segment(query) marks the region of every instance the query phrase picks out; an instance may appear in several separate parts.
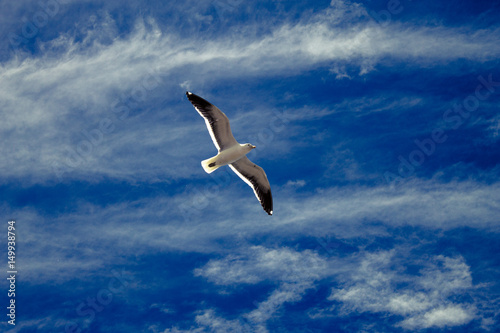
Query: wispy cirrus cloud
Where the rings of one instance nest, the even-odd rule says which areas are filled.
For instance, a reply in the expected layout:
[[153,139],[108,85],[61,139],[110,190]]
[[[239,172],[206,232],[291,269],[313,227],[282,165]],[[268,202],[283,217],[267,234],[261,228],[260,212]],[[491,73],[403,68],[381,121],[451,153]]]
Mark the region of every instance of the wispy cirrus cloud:
[[[276,289],[268,295],[266,299],[259,302],[254,302],[256,308],[242,315],[237,324],[242,327],[252,328],[250,331],[267,332],[266,322],[274,316],[276,311],[286,303],[293,303],[301,300],[307,289],[314,288],[314,282],[329,275],[328,262],[316,253],[308,250],[300,252],[287,248],[271,249],[258,246],[243,249],[244,253],[239,256],[230,255],[220,260],[211,260],[204,266],[194,271],[195,275],[201,276],[218,285],[228,285],[253,284],[265,281],[274,281],[273,283],[278,285]],[[217,318],[212,311],[208,311],[204,315]],[[206,321],[210,325],[211,321]]]
[[[230,255],[223,258],[210,260],[205,266],[195,270],[195,275],[202,276],[218,286],[238,286],[266,281],[274,281],[276,286],[267,296],[265,300],[253,302],[256,308],[240,313],[237,319],[227,319],[217,313],[216,309],[203,309],[195,318],[196,326],[192,327],[191,332],[203,332],[213,329],[235,329],[245,332],[269,332],[268,321],[272,319],[275,321],[287,311],[281,308],[287,303],[292,304],[301,301],[307,291],[316,289],[326,281],[333,281],[336,286],[331,288],[331,292],[325,301],[333,302],[332,307],[317,308],[313,306],[306,311],[312,320],[340,315],[342,317],[366,312],[371,313],[384,313],[390,317],[390,325],[408,330],[435,328],[448,328],[461,326],[475,320],[486,324],[493,313],[487,311],[482,313],[483,303],[481,286],[474,285],[469,265],[465,261],[463,257],[432,256],[428,258],[408,257],[410,249],[405,246],[388,251],[370,252],[362,251],[344,259],[323,257],[308,251],[299,252],[288,248],[277,250],[259,246],[243,249],[245,254],[237,257]],[[179,329],[174,326],[165,332],[175,332]]]
[[[462,59],[481,62],[497,58],[500,51],[497,41],[498,32],[495,28],[469,33],[466,28],[420,27],[397,23],[384,27],[365,19],[364,8],[355,4],[340,6],[334,4],[330,8],[292,23],[282,23],[263,36],[243,33],[237,38],[221,37],[207,41],[196,38],[181,38],[174,33],[162,31],[153,19],[140,20],[129,35],[118,38],[113,19],[105,15],[99,16],[96,22],[86,28],[85,37],[77,41],[68,33],[62,34],[56,39],[39,44],[48,51],[39,56],[5,62],[0,70],[3,78],[0,88],[4,121],[0,133],[11,136],[13,144],[1,148],[19,162],[15,168],[9,160],[3,161],[1,167],[5,174],[21,178],[28,173],[39,180],[54,178],[54,162],[59,167],[68,169],[66,173],[71,178],[94,172],[120,178],[137,169],[135,163],[127,158],[133,151],[129,142],[134,142],[138,151],[158,148],[153,139],[145,138],[144,129],[128,124],[120,128],[116,127],[110,142],[94,150],[87,162],[76,167],[67,166],[70,156],[86,138],[81,133],[98,127],[101,120],[110,118],[116,121],[116,105],[124,99],[130,103],[145,80],[155,81],[158,88],[150,90],[136,105],[135,111],[156,110],[155,115],[144,116],[140,121],[153,132],[161,133],[158,112],[166,112],[171,116],[180,112],[178,107],[159,109],[158,104],[180,100],[171,94],[181,95],[180,84],[187,81],[200,86],[223,79],[242,75],[263,76],[289,74],[291,70],[297,73],[319,66],[345,62],[362,67],[368,64],[384,64],[385,59],[412,61],[415,66],[431,66],[436,62]],[[169,134],[176,131],[164,129],[156,142],[176,139]],[[120,161],[119,171],[113,173],[117,165],[106,165],[104,154],[111,160]],[[360,18],[345,26],[345,19],[353,16]],[[147,173],[155,173],[159,166],[153,166]],[[203,84],[200,80],[201,76],[208,78]],[[13,151],[12,146],[24,147]],[[99,171],[99,164],[105,167]]]
[[[434,327],[438,328],[459,326],[469,322],[477,317],[476,308],[473,303],[466,302],[462,299],[453,302],[454,297],[474,291],[471,273],[463,258],[453,258],[442,256],[431,257],[426,262],[410,263],[421,266],[420,272],[416,274],[405,273],[406,267],[409,263],[403,264],[393,251],[388,252],[368,253],[360,260],[358,269],[349,273],[339,288],[333,288],[328,299],[340,303],[340,307],[335,306],[342,314],[348,315],[352,312],[385,312],[404,317],[397,325],[407,329],[424,329]],[[407,287],[397,287],[402,285]]]
[[[151,2],[65,1],[57,16],[13,52],[3,52],[5,45],[0,46],[0,135],[8,139],[0,142],[0,188],[6,200],[0,206],[10,217],[17,219],[24,289],[18,300],[30,315],[17,328],[44,331],[62,330],[74,320],[83,329],[113,330],[114,322],[121,331],[180,332],[209,332],[330,331],[332,326],[345,331],[385,331],[485,329],[498,327],[498,246],[496,240],[499,213],[496,150],[498,123],[495,113],[498,95],[494,92],[449,139],[414,177],[408,177],[396,188],[387,187],[382,172],[397,167],[395,157],[439,125],[444,111],[474,92],[479,74],[497,81],[496,66],[500,52],[498,14],[493,15],[496,4],[460,5],[455,2],[432,6],[432,2],[404,4],[404,12],[379,25],[370,16],[370,9],[381,10],[374,4],[337,1],[312,3],[219,1]],[[236,139],[257,144],[250,158],[265,169],[272,186],[276,210],[272,220],[264,216],[249,187],[226,167],[207,177],[198,162],[216,153],[202,120],[185,99],[184,90],[193,90],[228,113]],[[113,271],[129,271],[135,282],[91,320],[76,309],[109,288]],[[23,14],[29,21],[45,2],[2,3],[0,37],[23,31]],[[428,8],[448,8],[453,13],[467,11],[472,6],[487,20],[450,20],[451,15]],[[411,11],[426,10],[424,17]]]
[[[276,242],[285,239],[333,237],[343,239],[388,235],[389,229],[409,226],[431,230],[451,230],[465,226],[498,232],[498,204],[495,198],[499,184],[483,185],[474,182],[454,184],[440,184],[425,182],[395,191],[386,186],[374,187],[316,189],[306,193],[300,188],[286,186],[274,188],[275,197],[280,198],[279,208],[271,223],[263,216],[251,193],[235,176],[233,181],[204,197],[210,205],[200,206],[192,205],[189,212],[183,209],[185,203],[194,200],[200,204],[199,191],[189,191],[167,195],[160,190],[150,196],[131,201],[112,203],[100,206],[82,201],[69,211],[47,216],[28,208],[16,219],[37,222],[24,225],[27,256],[24,260],[24,274],[26,279],[34,281],[53,279],[52,275],[59,271],[58,278],[63,281],[85,267],[92,271],[105,265],[114,258],[110,247],[126,255],[172,251],[227,254],[244,245],[260,235],[274,235]],[[298,256],[294,252],[262,250],[258,247],[231,259],[210,262],[198,272],[216,284],[257,283],[267,276],[281,282],[296,275],[294,262],[308,263],[315,268],[310,271],[311,276],[298,276],[313,280],[322,266],[320,259],[307,252]],[[40,250],[48,254],[45,259],[35,256]],[[45,243],[52,237],[57,237],[58,243]],[[284,263],[285,269],[269,269]],[[68,223],[74,232],[66,233]],[[245,266],[245,270],[238,269],[238,263]],[[228,201],[234,203],[229,207],[223,203]],[[49,231],[45,227],[48,223],[53,227]],[[7,205],[5,211],[14,214]],[[66,258],[66,253],[72,253],[71,258]]]

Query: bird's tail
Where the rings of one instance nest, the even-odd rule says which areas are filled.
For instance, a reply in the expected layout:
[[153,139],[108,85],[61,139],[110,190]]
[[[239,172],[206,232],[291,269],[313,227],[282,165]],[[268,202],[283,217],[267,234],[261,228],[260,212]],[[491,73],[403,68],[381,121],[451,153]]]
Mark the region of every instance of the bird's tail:
[[214,157],[204,160],[201,163],[202,166],[205,171],[206,172],[210,174],[221,166],[216,163],[217,161],[217,157],[219,156],[214,156]]

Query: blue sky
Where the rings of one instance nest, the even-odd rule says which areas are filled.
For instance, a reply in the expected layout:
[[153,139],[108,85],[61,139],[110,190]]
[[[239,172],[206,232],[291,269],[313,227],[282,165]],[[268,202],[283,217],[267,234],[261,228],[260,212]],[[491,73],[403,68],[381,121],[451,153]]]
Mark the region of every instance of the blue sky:
[[[9,219],[17,220],[17,323],[14,328],[3,319],[0,327],[7,332],[413,332],[500,332],[500,202],[500,115],[500,1],[253,1],[230,0],[190,1],[122,1],[22,0],[0,2],[0,92],[1,132],[0,187],[5,228]],[[250,188],[226,166],[209,175],[202,170],[200,161],[217,154],[204,123],[185,96],[186,89],[205,98],[228,114],[236,140],[257,145],[248,157],[266,170],[274,198],[274,216],[264,213]],[[2,292],[2,304],[8,304],[6,293]],[[5,278],[0,287],[8,290]]]

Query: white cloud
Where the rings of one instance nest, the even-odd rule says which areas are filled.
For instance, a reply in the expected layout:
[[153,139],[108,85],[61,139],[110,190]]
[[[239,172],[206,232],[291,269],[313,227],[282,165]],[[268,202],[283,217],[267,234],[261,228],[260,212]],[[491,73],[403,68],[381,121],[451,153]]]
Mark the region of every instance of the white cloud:
[[298,180],[294,181],[290,180],[284,185],[287,187],[296,188],[300,188],[305,186],[306,185],[306,181],[304,180]]
[[[469,268],[462,257],[451,258],[442,256],[432,257],[424,263],[424,268],[416,275],[404,274],[405,269],[401,258],[396,258],[396,250],[377,253],[367,253],[360,259],[359,268],[343,278],[344,286],[332,290],[329,300],[340,302],[340,311],[345,315],[355,311],[376,313],[384,312],[405,317],[398,325],[408,329],[419,329],[433,327],[458,326],[468,323],[476,317],[476,310],[473,304],[465,303],[457,304],[453,302],[453,297],[473,290],[471,274]],[[405,258],[406,265],[412,264]]]
[[170,304],[163,304],[153,303],[155,304],[151,304],[150,307],[152,309],[157,309],[163,313],[168,314],[176,313],[175,312],[175,310],[172,310]]
[[[362,72],[370,71],[374,64],[388,58],[403,62],[411,59],[414,66],[460,58],[481,61],[497,58],[500,53],[497,30],[485,30],[472,34],[465,28],[425,27],[403,26],[398,24],[382,27],[366,19],[355,20],[346,27],[346,20],[353,17],[365,18],[365,11],[359,4],[344,4],[333,2],[331,8],[304,18],[297,23],[284,23],[262,37],[242,32],[237,38],[224,36],[217,39],[180,38],[174,33],[162,31],[153,20],[139,21],[130,35],[118,39],[114,23],[109,16],[102,14],[91,24],[80,24],[85,37],[79,43],[70,35],[62,34],[57,39],[40,44],[44,52],[40,56],[5,62],[0,69],[0,108],[3,120],[0,126],[0,135],[11,139],[1,144],[2,153],[11,157],[0,162],[3,176],[22,178],[28,175],[41,181],[55,178],[53,167],[67,164],[69,151],[75,151],[85,138],[82,133],[96,128],[101,120],[109,118],[116,122],[114,132],[106,137],[106,143],[93,148],[85,162],[65,169],[70,178],[91,178],[97,175],[119,178],[125,178],[141,169],[145,177],[154,176],[176,177],[181,175],[164,171],[148,156],[134,153],[159,149],[161,143],[173,142],[172,146],[178,146],[178,141],[189,129],[189,122],[176,121],[175,126],[167,124],[161,114],[181,114],[180,108],[174,101],[183,101],[178,86],[209,84],[222,79],[244,75],[264,76],[297,73],[326,64],[342,67],[347,63],[362,67]],[[120,96],[131,98],[140,91],[148,74],[159,78],[159,90],[147,90],[145,99],[138,102],[139,110],[156,110],[141,118],[130,117],[126,123],[118,121],[113,107]],[[168,103],[169,107],[158,107],[159,102]],[[179,94],[178,98],[164,97],[170,94]],[[196,147],[189,147],[186,151],[192,151]]]
[[[0,143],[2,176],[38,182],[54,179],[53,163],[67,163],[68,149],[76,151],[87,138],[82,132],[99,128],[100,122],[111,118],[115,127],[82,162],[66,169],[68,178],[82,178],[95,181],[104,176],[130,180],[144,179],[164,185],[174,179],[196,176],[200,172],[198,156],[206,154],[211,144],[200,117],[185,118],[183,111],[192,109],[178,89],[197,86],[202,90],[221,80],[247,75],[260,77],[299,74],[319,66],[330,66],[338,78],[369,73],[388,61],[410,62],[415,66],[431,66],[463,58],[478,62],[499,58],[498,28],[471,34],[467,28],[425,27],[395,24],[384,28],[358,19],[366,16],[363,6],[337,1],[331,8],[293,24],[285,23],[260,36],[245,32],[208,41],[195,37],[180,38],[175,32],[163,31],[151,20],[139,21],[131,35],[119,37],[111,17],[104,15],[93,25],[80,25],[85,37],[79,43],[68,33],[40,45],[41,55],[2,63],[0,70],[0,136],[10,139]],[[101,207],[83,203],[73,212],[48,217],[29,209],[13,212],[23,225],[20,231],[26,244],[23,262],[23,277],[30,283],[65,282],[84,271],[97,271],[109,263],[117,264],[114,254],[133,255],[171,251],[218,253],[223,259],[210,261],[194,273],[221,287],[274,280],[275,289],[238,320],[226,320],[210,309],[196,316],[197,327],[188,332],[239,330],[247,324],[255,331],[266,331],[266,323],[285,304],[299,301],[321,278],[343,275],[352,279],[332,292],[331,299],[343,304],[343,311],[387,312],[405,318],[399,324],[405,328],[453,327],[467,323],[477,317],[475,304],[455,304],[453,296],[474,288],[469,267],[462,257],[433,256],[417,276],[410,276],[394,267],[394,252],[382,252],[361,257],[357,270],[348,265],[332,269],[332,262],[311,251],[297,251],[293,249],[237,246],[240,255],[228,254],[227,243],[233,245],[235,233],[243,238],[262,234],[290,239],[311,236],[366,237],[371,233],[386,233],[386,228],[406,225],[445,230],[467,225],[488,230],[498,230],[498,195],[500,184],[415,182],[403,184],[397,189],[380,186],[372,188],[359,186],[308,189],[304,180],[291,180],[275,191],[276,212],[272,222],[263,214],[249,188],[232,175],[235,181],[213,186],[214,194],[195,184],[183,192]],[[383,111],[398,105],[415,106],[420,100],[416,97],[407,97],[390,104],[382,98],[342,103],[364,113],[369,103],[371,112]],[[270,105],[264,104],[234,119],[234,129],[238,128],[238,120],[260,112],[259,122],[273,114]],[[116,101],[137,104],[126,119],[121,119],[113,110]],[[306,113],[303,117],[319,117],[335,112],[329,109]],[[282,147],[274,158],[287,151],[287,138],[272,141]],[[297,186],[308,192],[307,196],[294,192]],[[497,137],[498,123],[488,129]],[[356,166],[356,161],[350,158],[344,167]],[[409,287],[396,289],[397,282],[407,283]],[[349,158],[352,153],[348,149],[339,151]],[[186,132],[192,136],[192,143],[185,142]],[[168,306],[158,305],[159,310],[169,312]],[[381,222],[382,226],[371,226],[372,221]],[[164,332],[182,332],[174,327]],[[259,127],[263,123],[255,122],[249,126]],[[245,196],[234,196],[244,190]],[[349,177],[357,179],[354,171]]]
[[256,308],[241,315],[242,320],[229,322],[223,319],[214,316],[212,311],[207,312],[201,317],[197,317],[196,321],[201,324],[222,327],[221,321],[227,326],[239,326],[243,323],[251,328],[251,332],[267,332],[266,322],[272,318],[280,307],[287,303],[300,301],[307,289],[314,287],[314,282],[330,274],[329,264],[326,260],[310,250],[299,252],[289,248],[269,249],[262,246],[253,246],[245,250],[244,254],[237,256],[229,255],[219,260],[211,260],[203,267],[195,270],[195,275],[201,276],[218,285],[236,285],[244,283],[257,283],[263,281],[272,281],[279,286],[271,292],[266,299],[257,303]]
[[430,310],[422,315],[406,319],[401,324],[401,326],[407,329],[422,329],[434,327],[438,327],[438,328],[459,326],[466,324],[475,318],[475,309],[467,308],[457,305],[450,305]]
[[500,116],[497,115],[497,116],[493,118],[488,121],[489,125],[487,129],[486,129],[492,141],[496,141],[499,139],[500,133]]
[[[276,213],[271,219],[262,212],[250,189],[234,175],[228,173],[229,178],[219,185],[215,182],[208,192],[202,185],[192,185],[187,191],[168,196],[160,190],[153,196],[135,201],[101,207],[82,202],[72,213],[62,213],[55,217],[47,216],[33,210],[13,211],[7,205],[3,206],[7,216],[28,222],[23,223],[27,253],[24,265],[24,276],[28,280],[65,279],[80,269],[97,269],[112,259],[108,247],[139,255],[144,252],[175,251],[226,254],[228,246],[239,248],[255,235],[266,234],[279,238],[294,239],[298,237],[334,237],[344,239],[387,234],[387,228],[409,226],[447,230],[464,226],[494,231],[498,229],[498,209],[495,205],[499,184],[488,185],[471,182],[444,184],[421,182],[394,190],[384,186],[372,188],[353,186],[312,190],[306,195],[289,187],[275,188]],[[198,272],[217,284],[256,283],[267,277],[285,281],[286,277],[314,279],[323,262],[311,253],[296,253],[290,250],[268,250],[256,247],[248,253],[211,262]],[[470,279],[463,262],[447,259],[442,261],[443,271],[432,270],[425,275],[433,278],[419,280],[421,290],[432,288],[440,280],[442,290],[456,290],[460,287],[467,288]],[[77,249],[77,255],[69,259],[64,256],[71,249]],[[452,284],[446,279],[452,272],[464,274],[455,276]],[[296,271],[305,264],[314,269],[307,272]],[[72,225],[72,233],[65,232],[67,225]],[[54,236],[59,242],[45,243]],[[42,258],[37,253],[51,254]],[[381,224],[371,224],[376,220]],[[46,225],[54,226],[47,230]],[[224,243],[214,242],[223,239]]]
[[389,299],[387,306],[390,312],[403,315],[409,315],[418,312],[424,311],[432,306],[432,305],[425,293],[417,293],[413,295],[403,294],[394,296]]
[[250,332],[248,326],[238,320],[227,320],[216,315],[214,310],[206,310],[201,314],[196,316],[195,320],[197,324],[201,326],[200,328],[204,327],[209,329],[209,331],[220,332]]
[[206,278],[216,284],[221,285],[229,285],[245,283],[256,283],[266,280],[280,281],[290,283],[301,283],[318,279],[326,272],[326,262],[315,253],[309,250],[298,252],[288,248],[270,249],[260,246],[253,246],[248,249],[244,255],[229,255],[221,260],[211,260],[203,267],[195,271],[195,274]]
[[[174,251],[219,254],[221,259],[213,259],[194,271],[195,275],[205,278],[223,290],[230,290],[234,286],[272,281],[274,288],[264,298],[256,299],[255,307],[243,313],[236,323],[231,321],[228,325],[246,324],[265,331],[268,320],[279,313],[284,304],[300,301],[308,290],[315,287],[322,278],[333,278],[343,283],[332,292],[331,299],[340,303],[345,314],[351,311],[386,312],[402,317],[400,325],[404,327],[417,327],[444,325],[451,327],[471,320],[481,314],[481,306],[474,303],[458,303],[453,299],[462,294],[472,292],[474,287],[469,266],[462,257],[437,256],[421,258],[410,256],[410,252],[398,247],[393,251],[355,255],[346,259],[326,258],[313,251],[253,246],[247,240],[259,235],[270,235],[278,242],[284,238],[288,241],[301,237],[324,237],[328,235],[350,240],[371,238],[371,233],[384,234],[387,228],[402,226],[421,226],[426,230],[451,229],[474,222],[474,226],[486,230],[495,230],[492,222],[497,221],[496,208],[493,204],[498,185],[470,183],[440,185],[433,183],[422,183],[394,192],[385,187],[369,189],[364,187],[319,190],[307,199],[287,188],[277,189],[276,197],[287,198],[280,213],[273,217],[272,223],[261,211],[250,190],[247,197],[235,198],[234,191],[249,190],[232,183],[219,190],[212,204],[185,218],[179,210],[178,203],[190,200],[192,193],[188,192],[173,196],[161,196],[102,207],[86,204],[71,213],[49,218],[28,209],[16,217],[23,224],[19,231],[24,235],[25,251],[23,262],[23,275],[28,283],[41,283],[45,281],[64,283],[73,278],[77,272],[98,272],[111,263],[119,266],[121,258]],[[462,313],[453,307],[460,307],[465,313],[459,321],[446,320],[446,313]],[[417,274],[405,274],[406,265],[422,266]],[[369,221],[379,221],[387,227],[372,228]],[[216,315],[213,311],[214,320],[228,320]],[[199,326],[209,331],[208,326],[200,322]],[[224,201],[230,199],[233,205],[224,205]],[[66,233],[68,224],[73,228],[71,233]],[[294,208],[300,202],[301,210]],[[58,242],[46,242],[55,238]]]
[[440,255],[434,258],[433,262],[442,267],[438,270],[432,267],[424,269],[421,272],[423,276],[419,281],[419,285],[426,290],[433,290],[437,289],[442,295],[446,295],[471,288],[472,284],[472,279],[470,270],[468,265],[464,262],[463,258],[451,258]]
[[[300,198],[292,194],[282,208],[283,222],[292,229],[294,224],[299,225],[308,221],[323,223],[321,231],[326,234],[330,233],[349,237],[360,233],[366,234],[370,229],[359,230],[359,223],[368,220],[382,221],[390,225],[397,226],[408,224],[424,226],[434,228],[447,228],[462,226],[489,226],[496,229],[496,208],[488,208],[495,199],[495,194],[500,184],[495,184],[477,187],[475,182],[439,184],[433,181],[425,182],[417,181],[403,185],[395,189],[383,186],[375,187],[356,187],[317,189],[317,195],[306,198]],[[314,234],[316,229],[304,231],[308,234]],[[326,226],[323,221],[330,221]],[[327,229],[330,224],[332,229]]]
[[195,316],[196,327],[192,327],[187,331],[180,330],[176,327],[169,328],[163,332],[249,332],[268,332],[266,322],[275,316],[277,310],[286,303],[300,301],[306,290],[313,287],[315,281],[328,274],[328,263],[314,252],[307,250],[300,252],[287,248],[270,249],[262,246],[254,246],[247,248],[240,248],[241,255],[227,255],[223,259],[211,260],[204,266],[195,270],[195,275],[203,277],[216,284],[225,286],[229,285],[236,286],[241,284],[254,283],[265,281],[275,283],[277,287],[268,296],[265,300],[255,303],[256,307],[245,313],[241,313],[237,319],[228,320],[218,315],[214,309],[205,309]]

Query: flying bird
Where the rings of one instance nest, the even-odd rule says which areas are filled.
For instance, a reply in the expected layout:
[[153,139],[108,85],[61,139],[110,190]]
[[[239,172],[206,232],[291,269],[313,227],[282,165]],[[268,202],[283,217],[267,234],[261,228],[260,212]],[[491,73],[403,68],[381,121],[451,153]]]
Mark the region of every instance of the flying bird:
[[266,212],[271,216],[273,212],[273,203],[270,185],[266,175],[263,169],[252,162],[245,155],[257,146],[248,143],[244,144],[239,144],[234,137],[231,131],[229,120],[225,114],[215,106],[204,99],[190,92],[186,92],[187,97],[197,111],[205,120],[206,125],[214,144],[218,150],[218,154],[211,158],[202,161],[201,164],[203,168],[207,173],[211,173],[222,166],[227,165],[244,181],[252,188],[257,198]]

